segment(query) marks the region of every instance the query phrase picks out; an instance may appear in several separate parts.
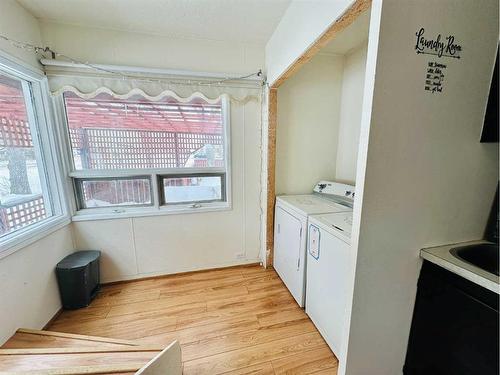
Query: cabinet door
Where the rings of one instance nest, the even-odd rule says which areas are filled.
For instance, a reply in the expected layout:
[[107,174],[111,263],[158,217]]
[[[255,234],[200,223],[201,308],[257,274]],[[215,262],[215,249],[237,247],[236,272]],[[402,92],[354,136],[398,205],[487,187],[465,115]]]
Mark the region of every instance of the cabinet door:
[[299,304],[302,304],[304,276],[303,275],[303,266],[300,261],[301,257],[302,243],[302,224],[301,220],[280,207],[276,207],[275,224],[274,268]]
[[433,274],[429,272],[430,266],[424,263],[418,289],[404,373],[408,375],[425,375],[429,374],[438,375],[468,375],[472,374],[489,375],[497,375],[499,370],[498,363],[498,332],[499,328],[498,319],[498,310],[481,299],[486,295],[492,293],[465,280],[454,281],[458,276],[448,277],[441,277],[441,272],[444,276],[448,271],[438,270]]

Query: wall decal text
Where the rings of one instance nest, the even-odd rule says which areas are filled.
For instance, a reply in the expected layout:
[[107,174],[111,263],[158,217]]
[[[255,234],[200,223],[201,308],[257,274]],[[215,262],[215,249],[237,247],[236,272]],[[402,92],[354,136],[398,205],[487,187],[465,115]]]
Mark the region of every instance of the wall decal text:
[[442,38],[441,34],[439,34],[434,38],[428,38],[425,34],[425,30],[422,26],[416,33],[416,40],[415,49],[417,54],[422,54],[433,55],[442,58],[442,57],[460,59],[460,55],[462,50],[462,46],[455,41],[455,36],[450,34],[446,38]]
[[429,61],[428,63],[425,84],[425,91],[433,93],[441,93],[443,89],[443,85],[445,76],[444,73],[447,66],[444,64],[433,61]]

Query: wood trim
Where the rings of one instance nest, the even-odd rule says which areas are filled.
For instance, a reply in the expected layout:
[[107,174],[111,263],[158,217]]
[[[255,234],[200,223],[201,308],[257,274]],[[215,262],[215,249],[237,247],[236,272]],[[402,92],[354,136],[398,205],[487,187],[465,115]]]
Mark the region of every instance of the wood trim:
[[277,88],[300,69],[304,65],[314,57],[317,53],[346,28],[353,23],[353,22],[359,15],[367,10],[371,5],[371,0],[355,0],[351,6],[337,19],[333,22],[325,32],[295,61],[291,64],[285,72],[273,83],[272,88]]
[[129,363],[131,364],[115,365],[103,365],[81,366],[57,368],[12,372],[6,372],[0,371],[0,375],[74,375],[97,374],[129,373],[133,373],[139,370],[144,365],[141,363]]
[[82,335],[65,333],[57,332],[42,330],[38,330],[19,328],[16,333],[22,333],[38,335],[43,336],[48,336],[66,338],[97,342],[100,342],[114,344],[118,344],[130,346],[139,346],[139,343],[133,341],[108,338],[95,336]]
[[26,348],[4,349],[0,348],[0,356],[5,355],[46,355],[69,354],[96,353],[113,353],[136,352],[161,352],[164,348],[157,346],[142,345],[144,346],[134,346],[112,347],[64,347],[56,348],[58,347],[36,348]]
[[250,263],[238,265],[222,267],[213,268],[200,270],[190,271],[175,273],[163,275],[151,276],[142,277],[133,279],[101,283],[101,285],[106,286],[123,284],[132,283],[137,281],[141,281],[158,279],[195,274],[210,271],[215,271],[233,269],[237,268],[241,268],[254,267],[262,264],[258,262],[253,262],[255,263]]
[[276,196],[275,193],[275,178],[276,156],[276,137],[278,100],[277,95],[277,89],[272,88],[269,90],[268,105],[268,136],[267,159],[267,216],[266,220],[267,225],[266,232],[266,266],[270,268],[273,264],[274,240],[274,209]]

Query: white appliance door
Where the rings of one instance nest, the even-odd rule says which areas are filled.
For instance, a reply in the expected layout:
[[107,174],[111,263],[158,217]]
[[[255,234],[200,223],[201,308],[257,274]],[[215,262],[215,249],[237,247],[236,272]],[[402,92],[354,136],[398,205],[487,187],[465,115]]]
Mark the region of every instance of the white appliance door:
[[304,307],[305,275],[305,268],[304,264],[305,252],[305,242],[303,238],[305,223],[304,219],[295,216],[277,205],[275,215],[275,231],[274,254],[274,260],[273,264],[275,269],[299,305]]
[[346,309],[346,292],[350,251],[350,246],[330,233],[312,224],[309,224],[308,231],[307,273],[306,292],[306,312],[309,316],[337,357],[340,355],[342,347],[344,321]]

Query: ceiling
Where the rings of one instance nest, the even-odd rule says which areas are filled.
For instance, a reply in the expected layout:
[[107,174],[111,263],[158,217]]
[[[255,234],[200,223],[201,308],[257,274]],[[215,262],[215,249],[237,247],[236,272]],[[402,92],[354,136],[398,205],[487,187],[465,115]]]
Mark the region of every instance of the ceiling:
[[357,17],[353,23],[339,34],[320,51],[325,52],[339,54],[345,54],[354,48],[356,48],[368,39],[368,35],[370,19],[370,10],[367,10]]
[[83,26],[133,32],[146,33],[171,37],[206,39],[223,41],[261,44],[267,42],[287,8],[291,0],[70,0],[17,0],[19,4],[40,20]]

